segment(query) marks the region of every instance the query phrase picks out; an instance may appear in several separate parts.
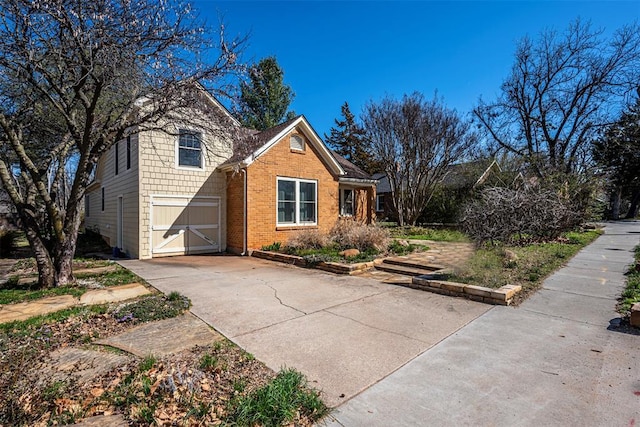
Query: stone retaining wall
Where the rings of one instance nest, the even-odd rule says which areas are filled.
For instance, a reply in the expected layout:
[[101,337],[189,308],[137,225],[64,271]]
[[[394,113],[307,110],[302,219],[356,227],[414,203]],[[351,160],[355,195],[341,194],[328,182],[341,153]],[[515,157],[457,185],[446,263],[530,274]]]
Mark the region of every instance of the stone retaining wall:
[[474,301],[499,305],[510,305],[514,296],[521,291],[522,287],[517,285],[505,285],[498,289],[494,289],[478,286],[440,280],[435,280],[421,276],[413,278],[412,283],[405,286],[445,295],[468,298]]
[[275,252],[258,250],[254,250],[249,254],[254,257],[288,264],[303,267],[307,265],[306,261],[302,257]]
[[337,274],[350,275],[356,274],[374,267],[374,261],[360,263],[346,264],[335,262],[321,262],[314,265],[309,265],[302,257],[274,252],[258,250],[252,250],[251,256],[255,257],[302,267],[311,267]]

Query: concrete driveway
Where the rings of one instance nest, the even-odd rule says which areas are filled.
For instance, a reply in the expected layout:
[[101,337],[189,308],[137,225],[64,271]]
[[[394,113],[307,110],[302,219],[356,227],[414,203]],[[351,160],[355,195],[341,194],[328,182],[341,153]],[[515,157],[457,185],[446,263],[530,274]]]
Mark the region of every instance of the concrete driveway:
[[237,344],[276,371],[283,367],[293,367],[305,374],[313,386],[322,391],[325,402],[331,406],[337,406],[385,377],[490,309],[488,305],[385,284],[371,279],[335,275],[256,259],[227,256],[189,256],[142,261],[136,260],[123,261],[122,265],[131,270],[165,293],[177,291],[189,297],[193,302],[192,312]]

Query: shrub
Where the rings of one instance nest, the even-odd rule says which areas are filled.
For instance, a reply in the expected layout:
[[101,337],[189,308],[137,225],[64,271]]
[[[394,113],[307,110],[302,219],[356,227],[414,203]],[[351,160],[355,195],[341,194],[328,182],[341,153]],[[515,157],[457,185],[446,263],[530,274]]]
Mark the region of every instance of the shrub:
[[623,291],[617,307],[618,311],[625,316],[630,316],[631,308],[635,303],[640,302],[640,244],[634,248],[635,254],[635,264],[631,267],[627,273],[626,286],[624,291]]
[[10,256],[14,252],[16,248],[16,240],[18,236],[17,231],[8,229],[3,227],[0,230],[0,257],[3,258]]
[[101,235],[98,228],[93,229],[87,228],[82,232],[78,233],[78,237],[75,256],[84,256],[85,254],[94,252],[101,253],[111,253],[112,251],[111,247],[106,242]]
[[329,245],[330,241],[326,235],[315,229],[309,230],[301,230],[290,237],[286,246],[297,249],[319,249]]
[[281,247],[281,243],[279,242],[273,242],[273,243],[269,245],[265,245],[261,247],[261,250],[266,251],[276,252],[280,251]]
[[478,243],[498,241],[509,244],[514,244],[519,242],[538,241],[557,238],[562,232],[569,230],[578,225],[582,218],[580,214],[574,211],[568,198],[554,191],[539,187],[531,187],[519,189],[512,189],[497,187],[493,187],[482,190],[479,198],[466,205],[461,223],[464,231],[474,240]]
[[329,262],[333,261],[333,257],[327,254],[309,254],[302,257],[308,266],[314,266],[320,263],[325,262]]
[[419,249],[422,250],[426,250],[430,249],[426,246],[422,246],[405,243],[405,244],[400,243],[399,241],[394,239],[388,246],[387,251],[393,253],[396,255],[405,255],[413,252]]
[[358,249],[362,252],[369,250],[381,251],[387,248],[390,235],[388,230],[375,225],[369,225],[363,224],[350,220],[340,220],[335,224],[330,233],[331,239],[342,248],[354,248]]

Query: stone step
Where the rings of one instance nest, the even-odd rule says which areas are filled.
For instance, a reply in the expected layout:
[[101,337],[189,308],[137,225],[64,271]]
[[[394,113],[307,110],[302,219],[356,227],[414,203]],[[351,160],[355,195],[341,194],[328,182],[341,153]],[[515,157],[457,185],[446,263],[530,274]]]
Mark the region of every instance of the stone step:
[[420,276],[428,273],[433,270],[425,270],[425,269],[393,264],[384,262],[376,265],[375,269],[391,273],[399,274],[407,276]]

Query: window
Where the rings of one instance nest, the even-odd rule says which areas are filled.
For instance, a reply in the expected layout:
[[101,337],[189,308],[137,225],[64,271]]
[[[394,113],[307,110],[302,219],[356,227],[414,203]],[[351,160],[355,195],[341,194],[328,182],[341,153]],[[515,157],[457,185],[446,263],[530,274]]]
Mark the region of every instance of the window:
[[119,144],[117,141],[115,144],[115,161],[114,159],[115,167],[115,175],[118,175],[119,171]]
[[378,212],[382,212],[384,211],[385,199],[385,195],[383,194],[378,194],[376,197],[376,211]]
[[178,166],[183,167],[203,168],[203,163],[201,137],[201,133],[183,129],[179,129],[178,154]]
[[131,136],[127,136],[126,143],[126,167],[128,171],[131,167]]
[[277,225],[314,225],[317,221],[317,183],[313,181],[283,178],[277,178]]
[[302,136],[298,135],[292,135],[290,138],[290,149],[300,151],[304,151],[305,149],[305,142]]
[[345,216],[353,216],[355,211],[354,206],[354,189],[340,189],[340,198],[339,205],[340,215]]
[[90,195],[86,193],[84,201],[85,207],[85,217],[89,217],[90,215]]
[[104,211],[105,209],[105,189],[103,186],[101,189],[101,211]]

